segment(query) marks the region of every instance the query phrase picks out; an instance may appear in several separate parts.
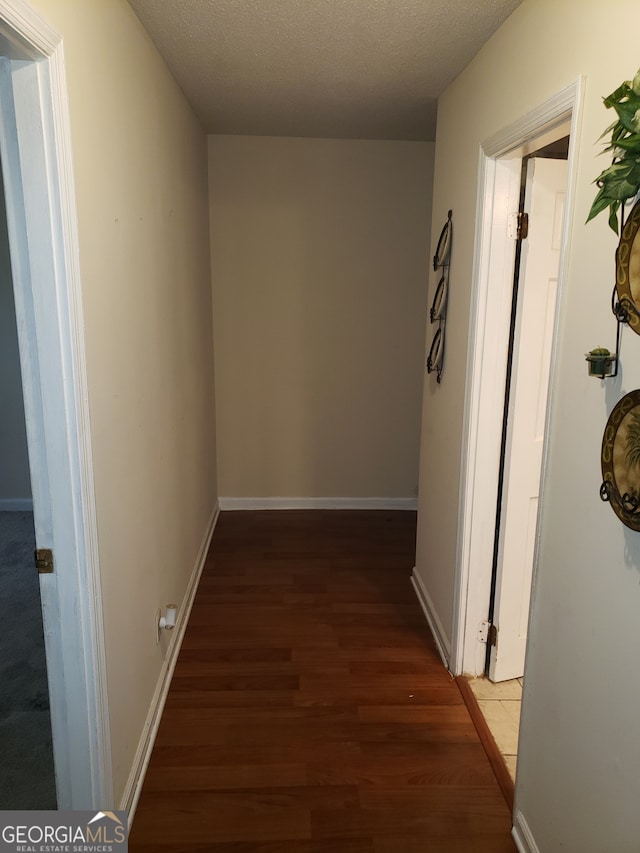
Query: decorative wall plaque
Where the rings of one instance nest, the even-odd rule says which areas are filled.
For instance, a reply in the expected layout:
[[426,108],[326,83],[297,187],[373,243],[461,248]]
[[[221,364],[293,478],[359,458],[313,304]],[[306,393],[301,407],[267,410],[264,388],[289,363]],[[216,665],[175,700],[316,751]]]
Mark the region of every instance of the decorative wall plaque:
[[610,503],[614,512],[625,525],[634,530],[640,531],[640,390],[634,390],[623,397],[616,405],[611,413],[604,431],[601,454],[601,463],[603,480],[600,490],[601,499]]
[[616,287],[619,303],[626,313],[625,320],[636,333],[640,335],[640,201],[637,201],[623,226],[621,238],[616,253]]

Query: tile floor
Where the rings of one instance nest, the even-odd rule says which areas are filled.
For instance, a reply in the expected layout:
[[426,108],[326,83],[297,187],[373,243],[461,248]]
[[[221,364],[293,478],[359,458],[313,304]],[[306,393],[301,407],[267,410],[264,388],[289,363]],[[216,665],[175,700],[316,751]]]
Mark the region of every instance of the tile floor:
[[523,679],[516,679],[504,682],[494,683],[486,678],[477,678],[468,680],[478,702],[479,707],[486,721],[500,751],[504,758],[511,776],[515,782],[516,773],[518,740],[522,693]]

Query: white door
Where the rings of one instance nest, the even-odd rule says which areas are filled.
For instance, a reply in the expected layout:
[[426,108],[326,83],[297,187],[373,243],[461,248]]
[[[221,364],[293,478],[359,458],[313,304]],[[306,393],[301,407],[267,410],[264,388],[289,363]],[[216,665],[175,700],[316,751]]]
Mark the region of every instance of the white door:
[[523,676],[532,577],[537,528],[539,491],[548,393],[550,362],[555,318],[557,285],[567,179],[567,162],[563,160],[532,158],[528,164],[525,209],[529,214],[529,236],[523,241],[520,267],[505,462],[493,622],[497,629],[497,641],[491,650],[489,677],[495,682]]

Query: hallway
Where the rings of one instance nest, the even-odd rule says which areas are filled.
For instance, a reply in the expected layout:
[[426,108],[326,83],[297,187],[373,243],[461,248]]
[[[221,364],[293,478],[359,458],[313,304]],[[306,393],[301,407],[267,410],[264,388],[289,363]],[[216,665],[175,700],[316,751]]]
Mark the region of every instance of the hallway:
[[409,579],[414,559],[415,513],[401,512],[224,512],[218,523],[182,647],[131,834],[132,853],[199,853],[221,851],[376,853],[513,853],[510,814],[455,683],[442,666]]

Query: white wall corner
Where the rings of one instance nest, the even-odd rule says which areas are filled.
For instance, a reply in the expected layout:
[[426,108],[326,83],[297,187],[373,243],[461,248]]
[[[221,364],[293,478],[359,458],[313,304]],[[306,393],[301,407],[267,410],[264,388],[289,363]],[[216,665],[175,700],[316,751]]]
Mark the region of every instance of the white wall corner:
[[519,853],[540,853],[540,849],[536,843],[532,833],[521,811],[517,810],[514,816],[514,824],[512,830],[512,834]]
[[311,509],[334,510],[387,510],[416,511],[418,503],[415,497],[400,498],[374,497],[355,497],[351,498],[339,497],[220,497],[219,502],[221,511],[250,510],[300,510]]
[[129,776],[118,808],[128,812],[129,828],[131,828],[161,719],[172,678],[188,622],[196,592],[220,512],[219,502],[216,501],[195,562],[178,614],[175,628],[172,635],[169,648],[161,669],[155,691],[153,695]]
[[449,638],[448,638],[430,597],[421,579],[414,566],[411,578],[413,586],[435,641],[439,653],[445,667],[449,670],[449,662],[451,654],[451,648]]

